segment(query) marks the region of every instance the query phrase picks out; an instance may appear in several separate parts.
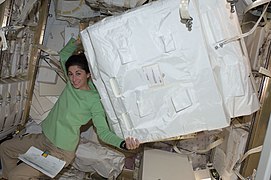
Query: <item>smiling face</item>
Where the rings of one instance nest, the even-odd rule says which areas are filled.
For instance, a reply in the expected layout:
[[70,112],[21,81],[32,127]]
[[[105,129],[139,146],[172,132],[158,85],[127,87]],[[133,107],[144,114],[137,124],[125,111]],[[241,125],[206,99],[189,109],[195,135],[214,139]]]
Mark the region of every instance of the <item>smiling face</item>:
[[69,66],[68,71],[68,76],[70,80],[70,81],[74,88],[82,90],[88,90],[90,89],[88,85],[88,78],[90,77],[90,73],[85,73],[87,72],[80,67],[81,66],[75,65],[71,65],[73,66]]

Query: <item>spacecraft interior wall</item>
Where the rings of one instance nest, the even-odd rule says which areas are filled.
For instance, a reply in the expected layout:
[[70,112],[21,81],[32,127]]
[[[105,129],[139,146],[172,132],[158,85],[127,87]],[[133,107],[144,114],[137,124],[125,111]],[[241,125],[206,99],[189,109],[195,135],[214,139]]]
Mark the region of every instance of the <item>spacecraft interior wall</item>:
[[228,126],[232,117],[250,114],[260,108],[257,96],[252,87],[250,76],[250,67],[247,63],[246,49],[239,40],[226,44],[218,49],[216,44],[225,39],[240,35],[241,31],[236,14],[231,14],[227,1],[215,0],[191,0],[189,6],[189,13],[193,19],[193,23],[191,32],[180,20],[180,2],[175,0],[161,0],[150,3],[117,16],[110,17],[90,26],[81,32],[81,38],[90,67],[94,83],[101,96],[101,99],[108,117],[109,124],[116,134],[122,137],[134,136],[142,142],[155,141],[200,131],[218,129]]

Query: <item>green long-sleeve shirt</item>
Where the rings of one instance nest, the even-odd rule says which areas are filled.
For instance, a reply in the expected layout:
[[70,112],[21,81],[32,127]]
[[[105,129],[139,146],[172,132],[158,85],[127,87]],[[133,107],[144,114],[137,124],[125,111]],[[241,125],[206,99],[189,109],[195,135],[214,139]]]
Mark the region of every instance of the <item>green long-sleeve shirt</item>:
[[[120,147],[120,145],[123,140],[111,132],[106,121],[105,114],[102,105],[100,101],[100,97],[98,93],[94,87],[91,81],[89,81],[90,90],[86,90],[74,89],[67,77],[67,84],[60,96],[58,100],[48,115],[42,123],[42,130],[46,137],[56,146],[62,149],[69,151],[75,151],[76,148],[79,142],[80,134],[80,127],[85,124],[92,119],[93,123],[96,128],[98,136],[101,140],[116,147]],[[61,64],[66,76],[67,76],[64,64],[76,49],[76,45],[74,45],[75,40],[71,39],[65,47],[61,50],[60,54]]]

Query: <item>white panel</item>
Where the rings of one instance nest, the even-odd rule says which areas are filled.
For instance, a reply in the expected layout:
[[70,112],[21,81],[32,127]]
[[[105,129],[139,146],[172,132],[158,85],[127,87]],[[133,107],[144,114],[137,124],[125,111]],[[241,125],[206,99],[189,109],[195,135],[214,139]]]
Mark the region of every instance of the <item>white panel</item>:
[[165,180],[178,180],[182,179],[187,180],[195,180],[195,176],[192,167],[191,163],[188,161],[188,157],[186,156],[175,153],[160,150],[156,149],[145,149],[144,152],[143,158],[141,161],[141,167],[139,168],[142,168],[139,180],[160,180],[158,179]]
[[65,43],[66,45],[71,38],[77,39],[79,34],[79,28],[69,27],[65,27]]
[[59,77],[57,77],[57,79],[56,84],[40,83],[39,84],[39,95],[42,96],[59,96],[65,87],[66,83]]
[[236,14],[231,14],[227,1],[209,0],[204,1],[196,0],[190,1],[189,12],[193,19],[192,31],[188,31],[185,25],[180,22],[179,7],[179,1],[171,0],[162,0],[147,4],[118,16],[107,18],[93,25],[82,31],[81,36],[86,38],[81,37],[92,72],[95,76],[94,82],[101,96],[111,126],[119,136],[125,137],[132,136],[138,138],[141,142],[154,141],[204,130],[211,130],[229,126],[230,118],[255,112],[259,107],[257,96],[253,89],[249,78],[250,72],[247,54],[242,42],[231,42],[220,48],[216,48],[218,42],[241,34]]
[[[52,50],[57,52],[61,50],[64,44],[64,39],[63,34],[65,34],[65,25],[55,25],[50,29],[47,42],[46,47]],[[57,67],[52,64],[48,65],[48,63],[43,60],[41,60],[40,63],[41,66],[45,66],[48,67],[48,68],[40,67],[39,70],[38,74],[37,79],[38,82],[47,83],[56,84],[57,78],[57,74],[54,70],[50,69],[47,69],[51,66],[54,68],[56,68]],[[48,58],[47,61],[49,61]],[[57,56],[56,58],[58,58]]]
[[[47,112],[51,110],[54,105],[55,104],[51,102],[47,97],[43,97],[39,95],[38,87],[36,85],[34,89],[34,95],[33,93],[31,108],[33,107],[38,113],[38,114],[42,115]],[[42,118],[41,120],[43,120]]]
[[[34,93],[32,98],[32,102],[30,111],[30,115],[33,120],[38,123],[39,123],[44,120],[54,105],[55,103],[55,101],[52,101],[49,97],[41,96],[39,91],[39,87],[36,85],[34,89]],[[41,86],[41,83],[40,84]]]

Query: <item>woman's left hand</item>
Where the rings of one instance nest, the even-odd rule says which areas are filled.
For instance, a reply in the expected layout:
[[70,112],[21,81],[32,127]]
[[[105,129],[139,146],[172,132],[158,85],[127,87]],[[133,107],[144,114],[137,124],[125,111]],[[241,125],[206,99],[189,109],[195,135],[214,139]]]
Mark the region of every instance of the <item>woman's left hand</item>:
[[130,137],[129,137],[125,139],[126,147],[129,151],[130,150],[137,149],[140,145],[140,141],[139,143],[138,139]]

